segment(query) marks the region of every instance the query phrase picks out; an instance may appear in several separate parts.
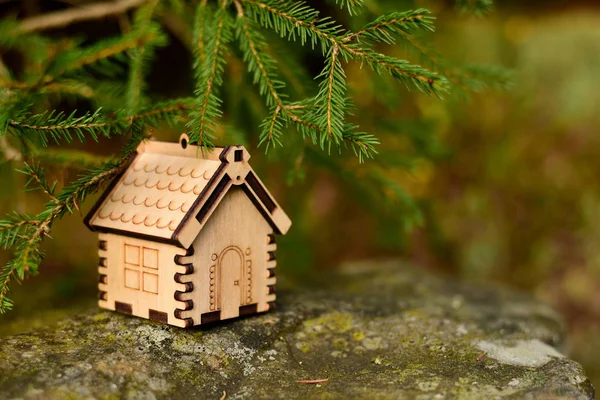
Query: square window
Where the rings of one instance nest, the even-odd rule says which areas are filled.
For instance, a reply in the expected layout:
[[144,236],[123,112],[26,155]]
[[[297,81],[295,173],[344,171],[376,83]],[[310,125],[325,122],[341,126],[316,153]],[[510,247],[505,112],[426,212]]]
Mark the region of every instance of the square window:
[[143,273],[143,289],[144,291],[157,294],[158,292],[158,275],[150,273]]
[[139,246],[127,245],[126,243],[125,248],[125,262],[129,264],[138,265],[139,267],[140,263],[140,248]]
[[136,270],[128,269],[126,267],[125,272],[125,287],[133,289],[140,289],[140,272]]
[[158,250],[155,249],[145,248],[143,250],[143,266],[147,268],[149,268],[158,269]]

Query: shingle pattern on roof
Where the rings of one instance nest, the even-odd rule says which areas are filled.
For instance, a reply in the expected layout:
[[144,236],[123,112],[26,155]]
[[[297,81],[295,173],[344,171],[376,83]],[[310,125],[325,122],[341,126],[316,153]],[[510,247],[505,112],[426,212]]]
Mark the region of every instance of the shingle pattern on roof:
[[217,170],[221,163],[217,161],[195,158],[172,156],[162,154],[142,153],[135,160],[101,206],[91,222],[92,226],[116,229],[143,234],[150,234],[161,237],[170,238],[181,222],[188,211]]

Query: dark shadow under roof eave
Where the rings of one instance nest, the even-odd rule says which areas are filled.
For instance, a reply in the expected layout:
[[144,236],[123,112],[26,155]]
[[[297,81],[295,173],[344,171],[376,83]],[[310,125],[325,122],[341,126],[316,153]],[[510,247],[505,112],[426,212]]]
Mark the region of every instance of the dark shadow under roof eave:
[[187,251],[187,248],[173,236],[169,238],[134,232],[114,228],[91,226],[90,229],[95,232],[104,233],[108,233],[138,239],[167,244],[173,245],[179,248],[186,249]]

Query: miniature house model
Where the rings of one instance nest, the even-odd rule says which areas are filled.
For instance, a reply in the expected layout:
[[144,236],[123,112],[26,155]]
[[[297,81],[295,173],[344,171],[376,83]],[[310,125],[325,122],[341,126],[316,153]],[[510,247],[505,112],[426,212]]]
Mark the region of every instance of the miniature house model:
[[140,145],[135,156],[122,175],[116,178],[87,216],[85,222],[90,229],[99,232],[99,303],[100,307],[181,327],[188,327],[265,311],[273,307],[275,298],[275,234],[285,234],[292,223],[248,164],[249,154],[243,146],[236,146],[201,150],[196,146],[188,145],[187,135],[182,135],[179,143],[148,141]]

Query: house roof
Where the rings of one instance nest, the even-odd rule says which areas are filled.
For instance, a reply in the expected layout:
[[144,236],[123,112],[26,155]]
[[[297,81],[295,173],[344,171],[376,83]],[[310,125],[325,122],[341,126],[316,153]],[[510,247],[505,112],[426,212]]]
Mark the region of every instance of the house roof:
[[89,228],[95,231],[114,233],[169,243],[185,248],[190,246],[229,188],[234,185],[241,186],[261,213],[277,233],[285,234],[292,223],[250,167],[248,163],[249,155],[243,146],[232,146],[201,151],[197,146],[188,145],[187,135],[183,135],[179,143],[148,141],[140,145],[134,158],[123,174],[114,180],[86,217],[85,221]]

